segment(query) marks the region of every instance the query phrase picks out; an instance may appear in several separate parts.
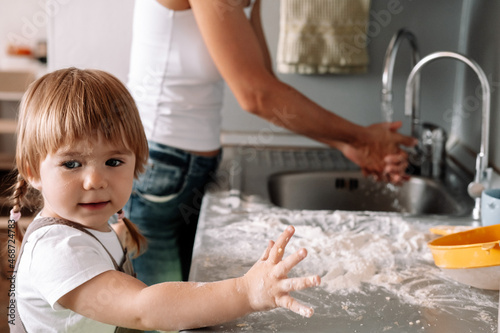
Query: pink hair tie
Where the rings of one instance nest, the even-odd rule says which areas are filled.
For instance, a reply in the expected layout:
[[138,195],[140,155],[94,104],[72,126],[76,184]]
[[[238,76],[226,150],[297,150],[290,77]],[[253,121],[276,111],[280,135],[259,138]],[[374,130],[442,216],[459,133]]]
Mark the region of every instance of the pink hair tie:
[[15,212],[13,208],[10,212],[10,220],[16,221],[16,222],[20,220],[21,216],[21,212],[20,211],[16,212]]
[[124,212],[122,211],[124,210],[120,210],[117,214],[118,215],[118,219],[123,219],[125,216]]

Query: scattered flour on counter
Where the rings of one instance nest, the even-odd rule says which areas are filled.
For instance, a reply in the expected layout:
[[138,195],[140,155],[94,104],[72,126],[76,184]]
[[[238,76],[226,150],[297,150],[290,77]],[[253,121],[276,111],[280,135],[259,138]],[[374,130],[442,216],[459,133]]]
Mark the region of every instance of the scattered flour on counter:
[[[413,257],[417,256],[421,260],[433,260],[428,255],[426,245],[430,236],[415,229],[398,217],[387,217],[377,220],[364,217],[364,221],[354,221],[351,214],[350,221],[346,220],[339,228],[335,228],[335,224],[329,224],[329,229],[319,232],[320,228],[305,226],[296,226],[296,234],[300,241],[291,244],[291,250],[295,245],[308,248],[310,255],[303,268],[307,272],[312,273],[319,268],[323,268],[322,277],[322,287],[328,291],[358,291],[362,283],[367,283],[378,285],[400,284],[405,277],[399,271],[398,266],[409,264],[409,254]],[[341,213],[333,213],[341,216],[332,216],[333,220],[347,216]],[[345,223],[349,224],[350,229],[344,228]]]
[[[293,269],[289,276],[304,276],[318,274],[322,279],[320,288],[329,293],[343,295],[383,289],[401,302],[431,308],[452,307],[450,308],[468,307],[479,316],[486,315],[480,313],[482,307],[498,307],[497,300],[474,291],[475,290],[448,280],[434,264],[431,253],[427,246],[432,236],[428,231],[428,226],[414,221],[408,222],[398,214],[357,213],[341,211],[295,211],[276,208],[266,208],[221,220],[206,221],[213,226],[205,229],[206,237],[213,238],[213,242],[217,244],[215,251],[238,249],[239,262],[232,262],[230,253],[206,253],[207,257],[225,259],[227,264],[236,266],[241,265],[241,260],[252,263],[264,252],[268,239],[275,239],[289,225],[294,225],[296,232],[286,249],[285,256],[292,253],[303,247],[308,250],[308,257]],[[236,267],[243,270],[249,267]]]
[[[220,228],[208,229],[207,233],[213,231],[218,239],[229,240],[232,244],[245,249],[245,253],[252,256],[257,249],[264,249],[263,245],[267,239],[274,239],[290,224],[295,226],[296,231],[287,248],[287,252],[291,253],[303,247],[308,250],[309,255],[297,268],[296,275],[311,274],[319,274],[322,278],[322,287],[328,291],[345,290],[358,290],[362,283],[400,283],[402,278],[394,269],[398,261],[406,260],[409,253],[427,261],[433,261],[425,246],[430,236],[414,228],[398,216],[384,216],[376,219],[370,215],[360,217],[354,214],[342,212],[323,214],[315,212],[279,211],[275,214],[271,211],[264,214],[251,215],[246,221],[235,222]],[[235,234],[246,235],[240,239],[235,239]]]

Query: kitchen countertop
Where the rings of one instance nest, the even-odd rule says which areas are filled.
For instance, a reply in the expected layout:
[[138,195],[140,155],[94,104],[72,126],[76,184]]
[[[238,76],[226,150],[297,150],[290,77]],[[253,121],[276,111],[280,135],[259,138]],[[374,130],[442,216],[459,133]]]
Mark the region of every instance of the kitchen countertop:
[[[470,218],[412,217],[397,213],[354,212],[342,211],[305,211],[284,209],[271,205],[263,193],[262,184],[257,185],[257,166],[244,167],[245,156],[262,166],[267,158],[274,166],[273,172],[282,167],[271,151],[253,147],[251,155],[245,149],[234,155],[230,152],[222,169],[229,171],[220,178],[230,184],[210,188],[203,200],[194,249],[190,280],[201,282],[214,281],[243,275],[261,255],[270,239],[276,239],[288,224],[295,225],[296,231],[287,248],[287,255],[303,246],[308,250],[309,256],[291,271],[290,276],[318,274],[322,277],[322,286],[294,293],[295,297],[313,307],[316,311],[312,318],[304,318],[284,309],[252,314],[222,325],[194,330],[198,332],[385,332],[497,332],[499,292],[473,288],[451,280],[444,272],[435,266],[427,242],[435,237],[428,229],[438,224],[472,224]],[[332,159],[318,159],[299,153],[303,158],[292,158],[293,164],[305,168],[321,164],[330,167],[352,168],[348,163],[339,159],[339,155],[330,152]]]
[[312,318],[304,318],[284,309],[252,314],[226,324],[200,329],[195,332],[303,332],[307,331],[326,332],[497,332],[498,308],[498,292],[472,288],[449,279],[433,262],[431,253],[426,244],[433,236],[427,229],[436,223],[432,220],[406,218],[396,213],[348,212],[344,211],[299,211],[283,209],[261,202],[247,202],[231,195],[229,191],[214,191],[207,194],[204,199],[195,243],[190,280],[201,282],[214,281],[243,275],[260,256],[264,250],[269,239],[276,239],[289,223],[295,226],[296,232],[287,249],[288,254],[302,247],[308,248],[309,256],[291,272],[290,276],[318,274],[323,278],[321,286],[294,294],[299,300],[313,306],[315,313]]

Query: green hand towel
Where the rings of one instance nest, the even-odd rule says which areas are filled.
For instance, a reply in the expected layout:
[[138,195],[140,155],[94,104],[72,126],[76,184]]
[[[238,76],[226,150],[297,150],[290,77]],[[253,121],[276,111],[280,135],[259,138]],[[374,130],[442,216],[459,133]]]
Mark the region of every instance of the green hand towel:
[[277,70],[282,73],[321,74],[340,73],[345,74],[366,72],[369,59],[366,47],[366,34],[369,17],[370,0],[281,0],[280,17],[280,31],[277,60]]

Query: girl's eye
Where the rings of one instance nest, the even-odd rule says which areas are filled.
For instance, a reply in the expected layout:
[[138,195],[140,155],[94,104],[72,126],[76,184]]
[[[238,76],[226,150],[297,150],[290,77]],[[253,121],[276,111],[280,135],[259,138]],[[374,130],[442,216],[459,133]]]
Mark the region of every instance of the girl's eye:
[[78,167],[82,165],[79,162],[75,161],[68,161],[63,163],[63,166],[69,169],[73,169]]
[[107,166],[116,167],[122,164],[123,162],[117,159],[110,159],[106,161],[106,164]]

